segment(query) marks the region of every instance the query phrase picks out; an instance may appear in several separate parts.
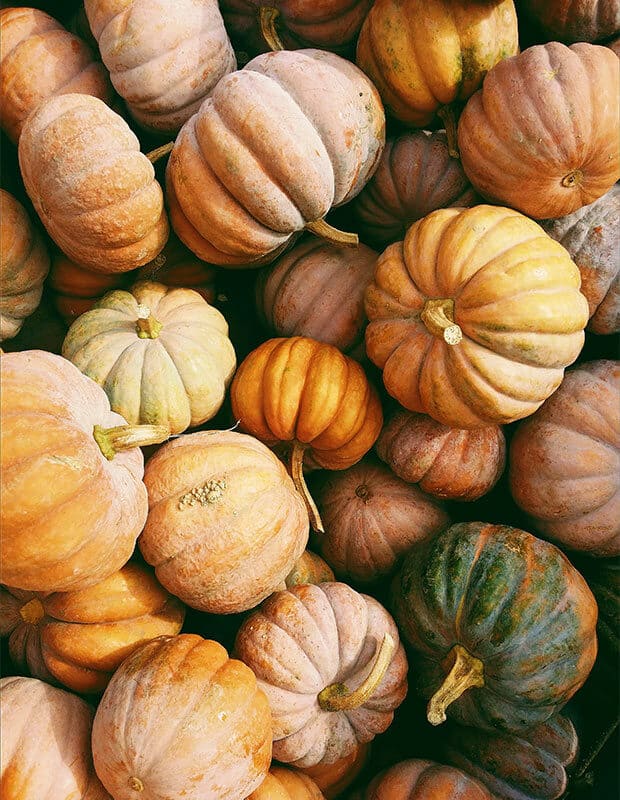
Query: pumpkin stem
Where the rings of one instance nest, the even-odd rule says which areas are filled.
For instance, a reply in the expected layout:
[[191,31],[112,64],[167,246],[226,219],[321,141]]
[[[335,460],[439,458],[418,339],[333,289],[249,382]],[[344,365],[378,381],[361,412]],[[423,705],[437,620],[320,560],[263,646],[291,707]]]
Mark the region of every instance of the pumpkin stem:
[[117,453],[134,448],[158,444],[167,440],[170,436],[170,430],[168,426],[160,425],[124,425],[111,428],[104,428],[99,425],[94,425],[93,436],[106,460],[112,460]]
[[450,652],[448,658],[454,658],[453,666],[439,689],[431,698],[427,707],[427,719],[433,725],[438,725],[446,721],[446,710],[449,705],[456,700],[469,688],[484,686],[484,665],[480,660],[473,656],[461,645],[456,644]]
[[259,19],[262,36],[272,51],[281,51],[285,49],[278,35],[275,23],[280,14],[277,8],[270,6],[261,6],[259,10]]
[[147,306],[139,304],[137,309],[138,315],[136,326],[137,336],[142,339],[148,338],[151,339],[156,339],[159,335],[164,325],[153,317],[150,310]]
[[146,157],[154,164],[161,158],[165,156],[172,151],[175,143],[176,142],[172,141],[156,148],[146,153]]
[[303,472],[304,445],[295,440],[290,455],[290,470],[292,479],[297,490],[301,495],[305,502],[309,517],[311,526],[314,531],[320,533],[325,533],[320,514],[306,484]]
[[352,710],[360,707],[370,699],[383,679],[390,665],[396,646],[394,640],[390,634],[386,632],[370,672],[364,681],[357,689],[350,691],[345,684],[337,683],[326,687],[318,694],[318,701],[321,708],[325,711],[341,711]]
[[453,105],[445,105],[438,109],[437,114],[443,122],[445,128],[447,139],[448,151],[451,158],[460,159],[460,154],[458,149],[457,128],[457,121]]
[[363,500],[365,504],[368,503],[372,497],[372,493],[367,485],[361,484],[356,488],[355,492],[356,496]]
[[41,602],[38,598],[33,598],[23,606],[21,608],[19,613],[25,623],[35,625],[45,616],[44,608]]
[[566,188],[572,188],[581,184],[583,180],[583,171],[577,169],[570,172],[562,178],[561,185]]
[[443,338],[446,343],[452,345],[458,344],[462,339],[462,333],[461,328],[454,322],[454,299],[427,299],[420,316],[422,321],[433,335]]
[[305,229],[335,245],[349,247],[355,247],[359,245],[359,236],[355,233],[341,231],[333,227],[323,219],[305,224]]
[[141,793],[144,789],[144,785],[142,781],[138,778],[134,776],[129,779],[129,787],[133,790]]

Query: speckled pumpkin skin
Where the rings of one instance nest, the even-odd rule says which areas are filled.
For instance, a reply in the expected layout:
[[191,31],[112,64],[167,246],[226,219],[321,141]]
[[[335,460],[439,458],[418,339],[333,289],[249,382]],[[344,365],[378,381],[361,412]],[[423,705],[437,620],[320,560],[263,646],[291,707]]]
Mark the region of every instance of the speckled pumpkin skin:
[[620,2],[616,0],[520,0],[519,5],[548,33],[549,37],[565,43],[582,42],[595,42],[613,37],[620,29]]
[[373,780],[363,796],[363,800],[492,800],[491,796],[484,786],[458,769],[424,760],[414,759],[398,763],[379,775]]
[[456,524],[409,554],[393,583],[393,610],[404,639],[413,647],[412,668],[416,671],[420,692],[428,699],[440,687],[453,664],[445,661],[454,645],[459,644],[483,663],[485,686],[469,688],[447,708],[447,715],[462,724],[484,729],[518,732],[544,722],[556,713],[583,684],[593,666],[597,651],[596,629],[597,605],[584,579],[556,547],[524,531],[506,526],[474,522]]

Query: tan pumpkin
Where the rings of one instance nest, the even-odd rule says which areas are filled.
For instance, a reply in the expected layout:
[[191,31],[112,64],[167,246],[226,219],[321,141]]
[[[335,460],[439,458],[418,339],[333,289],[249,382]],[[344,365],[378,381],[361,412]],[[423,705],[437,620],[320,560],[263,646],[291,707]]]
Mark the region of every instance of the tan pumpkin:
[[31,675],[51,683],[58,682],[78,693],[97,692],[103,690],[117,667],[132,652],[145,642],[160,635],[180,633],[185,613],[182,604],[162,588],[147,569],[137,564],[129,563],[117,572],[95,585],[79,591],[55,593],[41,597],[18,590],[0,589],[0,635],[9,636],[9,652],[15,665],[27,668]]
[[492,800],[490,793],[482,784],[457,768],[419,759],[411,759],[394,765],[376,777],[363,795],[363,800],[432,800],[483,800]]
[[365,766],[369,756],[371,745],[367,743],[361,743],[350,755],[330,764],[321,764],[304,768],[303,772],[312,778],[328,800],[339,797],[355,780]]
[[417,484],[423,492],[442,498],[464,501],[475,501],[492,489],[499,479],[504,470],[506,462],[506,443],[502,428],[495,426],[473,429],[462,429],[445,426],[426,415],[410,413],[403,410],[394,413],[384,427],[376,445],[376,453],[404,481]]
[[236,356],[228,335],[228,327],[223,315],[191,289],[169,289],[162,284],[144,281],[136,284],[129,290],[116,290],[109,293],[72,324],[63,343],[62,354],[105,390],[113,410],[120,414],[131,424],[159,424],[167,426],[174,435],[212,419],[220,408],[236,366]]
[[486,76],[482,89],[469,100],[460,118],[458,129],[458,141],[463,167],[474,188],[485,197],[502,205],[510,206],[533,218],[544,219],[564,216],[593,201],[607,192],[620,177],[620,150],[617,145],[618,121],[620,114],[620,74],[617,57],[606,47],[584,43],[566,46],[557,41],[529,48],[518,55],[500,62]]
[[96,712],[92,734],[93,759],[98,776],[114,799],[158,800],[164,797],[192,800],[238,800],[247,796],[265,779],[271,760],[271,723],[268,704],[251,670],[237,660],[229,659],[226,650],[219,644],[191,633],[175,636],[163,636],[144,645],[123,662],[110,681]]
[[89,270],[75,263],[59,252],[53,257],[48,284],[53,291],[53,298],[54,306],[69,326],[79,316],[87,311],[107,292],[125,285],[132,277],[127,273],[114,273],[108,274]]
[[163,204],[163,192],[155,179],[153,166],[140,149],[139,141],[124,120],[97,98],[78,94],[65,94],[45,100],[27,120],[19,142],[19,163],[27,192],[51,237],[69,258],[84,267],[103,272],[126,272],[152,260],[161,250],[168,236],[168,223]]
[[273,595],[245,620],[237,634],[234,651],[254,672],[269,701],[273,723],[273,757],[279,761],[301,768],[338,761],[356,751],[359,743],[371,741],[375,735],[387,729],[407,690],[407,662],[392,616],[375,600],[339,582],[327,582],[319,585],[305,584]]
[[273,766],[262,784],[250,796],[246,800],[325,800],[323,794],[311,778],[298,771],[278,766]]
[[594,42],[610,38],[620,32],[620,0],[520,0],[520,4],[525,12],[552,38],[566,43],[579,42]]
[[29,114],[45,99],[59,94],[78,93],[95,96],[106,102],[111,102],[113,94],[106,71],[101,63],[95,61],[91,50],[85,42],[65,29],[61,24],[44,12],[33,8],[3,8],[0,12],[0,36],[2,40],[2,54],[0,58],[0,101],[2,105],[2,127],[14,142],[18,141],[24,123]]
[[[224,77],[198,111],[181,129],[167,164],[166,183],[171,222],[177,235],[197,256],[210,263],[230,266],[251,264],[277,256],[295,234],[305,228],[320,234],[336,235],[323,219],[332,206],[343,204],[357,194],[373,172],[385,141],[385,117],[377,91],[363,73],[351,63],[328,52],[311,49],[270,53],[256,57],[241,70]],[[344,242],[356,242],[357,238],[346,235]]]
[[537,223],[508,208],[480,205],[469,209],[446,209],[433,212],[410,227],[404,241],[389,246],[377,262],[374,281],[366,291],[366,310],[370,321],[366,331],[366,348],[369,358],[382,369],[385,387],[406,409],[423,413],[450,427],[471,428],[508,423],[533,413],[560,384],[565,367],[576,359],[583,345],[588,314],[587,301],[580,291],[580,273],[564,248],[548,236]]
[[90,742],[93,711],[81,698],[33,678],[21,677],[0,678],[0,727],[2,731],[2,761],[0,767],[0,784],[3,800],[112,800],[99,781],[93,769]]
[[193,608],[212,613],[230,613],[251,609],[276,589],[288,575],[305,548],[308,537],[308,518],[304,506],[282,464],[270,450],[253,437],[230,431],[207,431],[181,436],[160,449],[147,463],[145,482],[148,490],[150,510],[139,544],[143,557],[153,566],[162,585]]
[[41,299],[44,281],[49,269],[50,259],[42,237],[32,223],[24,207],[9,193],[0,188],[0,341],[14,337],[19,331],[25,319],[35,311]]
[[125,101],[132,116],[145,128],[170,134],[176,134],[185,121],[193,115],[221,78],[236,68],[236,61],[216,0],[85,0],[84,5],[91,29],[98,42],[103,62],[108,69],[115,89]]

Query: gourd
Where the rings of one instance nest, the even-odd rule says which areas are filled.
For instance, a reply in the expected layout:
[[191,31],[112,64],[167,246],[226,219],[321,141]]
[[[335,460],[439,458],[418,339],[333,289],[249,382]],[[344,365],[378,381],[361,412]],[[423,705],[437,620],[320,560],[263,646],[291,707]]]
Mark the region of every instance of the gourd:
[[246,800],[324,800],[323,794],[312,779],[298,771],[273,765],[263,783],[249,796]]
[[566,43],[579,42],[594,42],[610,38],[620,32],[620,3],[616,0],[608,0],[604,2],[597,0],[520,0],[520,4],[530,17],[552,38]]
[[431,797],[435,800],[492,800],[491,796],[484,786],[460,770],[452,767],[421,759],[412,759],[397,763],[373,779],[363,796],[363,800],[426,800]]

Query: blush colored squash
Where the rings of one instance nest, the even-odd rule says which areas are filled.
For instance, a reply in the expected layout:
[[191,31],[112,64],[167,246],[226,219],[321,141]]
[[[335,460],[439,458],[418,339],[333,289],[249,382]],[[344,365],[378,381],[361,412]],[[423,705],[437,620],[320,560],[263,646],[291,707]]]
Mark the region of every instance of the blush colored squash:
[[469,100],[460,118],[458,129],[458,143],[464,170],[476,190],[492,201],[518,209],[530,217],[544,219],[564,216],[594,201],[607,192],[620,177],[620,150],[617,146],[617,130],[620,113],[620,74],[617,57],[606,47],[584,43],[566,46],[557,41],[532,47],[496,65],[485,78],[482,89]]
[[93,769],[90,744],[93,711],[81,698],[36,679],[24,677],[5,677],[0,680],[0,726],[2,730],[2,762],[0,766],[0,784],[4,800],[112,800],[100,783]]
[[308,518],[303,503],[283,465],[269,449],[252,437],[231,431],[206,431],[178,437],[160,449],[147,463],[145,482],[148,490],[150,510],[139,544],[143,557],[155,568],[158,579],[170,591],[194,608],[212,613],[234,613],[252,608],[279,587],[304,551],[308,537]]
[[191,289],[169,289],[161,283],[141,281],[128,290],[116,290],[109,293],[72,324],[64,341],[62,355],[106,390],[112,410],[120,414],[131,424],[165,424],[173,435],[212,419],[220,408],[236,366],[236,356],[228,335],[228,326],[222,314]]
[[140,149],[139,141],[123,119],[97,98],[78,94],[65,94],[45,100],[27,120],[19,141],[19,163],[27,192],[48,232],[67,257],[84,267],[103,272],[126,272],[152,260],[161,250],[168,236],[168,226],[161,188],[155,179],[153,166]]
[[97,583],[117,571],[128,561],[147,516],[147,493],[143,481],[143,456],[137,446],[163,441],[169,434],[168,430],[152,426],[133,428],[119,415],[111,411],[105,392],[63,357],[37,350],[3,354],[0,359],[1,407],[0,476],[3,488],[0,515],[2,526],[2,561],[0,565],[0,583],[12,587],[45,592],[79,590]]
[[529,514],[536,529],[544,536],[571,550],[578,550],[605,557],[620,555],[620,361],[601,360],[585,363],[568,372],[561,386],[535,414],[519,426],[512,440],[510,450],[510,488],[515,502]]
[[483,785],[460,770],[452,767],[425,760],[411,759],[397,764],[375,777],[363,796],[363,800],[431,800],[492,800],[492,797]]
[[366,310],[369,320],[366,332],[366,348],[369,358],[382,369],[386,390],[409,410],[426,414],[450,427],[473,428],[507,423],[532,414],[561,383],[565,367],[575,360],[583,345],[588,314],[587,301],[580,291],[580,273],[564,248],[552,239],[533,221],[507,208],[482,205],[467,209],[439,209],[410,227],[404,241],[388,246],[377,262],[374,281],[366,291]]
[[110,681],[96,712],[92,734],[93,758],[98,776],[115,800],[154,800],[165,797],[201,800],[208,798],[235,800],[246,797],[265,779],[271,760],[271,723],[268,704],[251,670],[237,660],[230,659],[222,645],[193,634],[162,636],[142,646],[123,662]]
[[222,77],[236,68],[236,61],[216,0],[85,0],[84,5],[88,20],[115,89],[125,101],[131,114],[143,128],[175,135],[184,123],[194,114]]
[[180,631],[184,618],[184,610],[180,602],[161,587],[150,572],[140,565],[129,563],[117,572],[95,585],[79,591],[55,593],[40,597],[18,590],[0,589],[0,634],[9,636],[9,650],[14,663],[29,670],[31,675],[51,683],[58,682],[78,693],[103,691],[117,666],[132,652],[145,642],[160,635],[174,635]]
[[581,42],[594,42],[610,38],[620,32],[620,0],[520,0],[520,6],[552,38],[566,43]]
[[393,584],[393,608],[401,633],[413,650],[411,657],[419,691],[429,702],[426,715],[433,726],[446,721],[446,712],[459,723],[486,730],[518,733],[545,722],[561,709],[586,680],[597,656],[597,604],[585,581],[559,549],[527,532],[507,526],[472,522],[453,525],[443,533],[409,552]]
[[356,749],[349,755],[330,764],[323,763],[310,767],[303,768],[303,772],[312,778],[328,800],[339,797],[355,780],[364,768],[368,759],[371,745],[367,743],[360,743]]
[[365,459],[345,471],[329,474],[314,494],[325,530],[319,541],[321,554],[340,576],[362,582],[373,581],[392,572],[403,555],[415,545],[429,538],[449,524],[449,518],[443,507],[416,487],[406,483],[375,459]]
[[49,269],[50,259],[45,245],[41,236],[30,220],[24,207],[9,193],[0,188],[0,341],[14,337],[19,331],[25,319],[35,311],[41,299],[44,281]]
[[422,130],[403,134],[397,138],[388,139],[377,169],[372,178],[353,202],[353,208],[364,236],[383,247],[403,238],[409,225],[435,210],[452,206],[469,207],[477,203],[477,196],[464,173],[459,160],[450,157],[445,131],[430,132]]
[[2,55],[0,59],[0,101],[2,105],[2,127],[14,142],[18,141],[24,123],[29,114],[45,99],[59,94],[78,93],[95,96],[106,102],[111,101],[113,93],[103,64],[94,61],[92,51],[82,40],[65,29],[61,24],[44,12],[33,8],[3,8],[0,12],[0,36],[2,40]]
[[231,266],[248,264],[276,256],[298,231],[307,229],[348,242],[356,242],[356,236],[335,234],[323,219],[332,206],[343,204],[357,194],[372,174],[385,142],[385,118],[378,92],[362,72],[351,63],[327,51],[309,50],[271,52],[252,59],[245,68],[224,77],[194,116],[185,125],[176,140],[166,170],[167,195],[172,225],[179,238],[200,258],[210,263]]
[[502,428],[495,426],[472,429],[462,429],[445,426],[428,416],[400,410],[395,412],[387,422],[376,444],[377,455],[404,481],[417,484],[424,493],[453,500],[475,501],[488,492],[496,484],[504,470],[506,461],[506,444]]
[[260,271],[256,284],[256,300],[259,317],[266,326],[280,336],[307,336],[333,345],[344,352],[351,352],[362,342],[366,320],[364,309],[364,290],[373,277],[377,253],[364,245],[353,248],[339,247],[312,237],[281,256],[272,266]]
[[212,304],[216,298],[215,280],[217,270],[197,257],[182,244],[176,235],[172,233],[163,249],[152,261],[140,268],[137,274],[138,279],[158,282],[172,288],[181,288],[192,289],[200,294],[208,303]]
[[620,186],[616,184],[607,193],[593,203],[559,219],[545,221],[541,223],[546,232],[564,246],[580,270],[582,281],[581,291],[588,300],[590,319],[587,329],[598,334],[610,334],[620,331],[620,261],[618,254],[620,247]]
[[53,291],[54,306],[69,326],[79,316],[92,308],[95,303],[108,291],[122,287],[131,276],[127,273],[114,273],[110,274],[89,270],[68,259],[63,253],[58,253],[53,257],[48,284]]
[[262,784],[249,796],[246,800],[325,800],[323,794],[311,778],[298,771],[278,766],[273,766]]
[[355,751],[359,743],[370,741],[391,724],[394,712],[404,698],[407,690],[407,661],[392,617],[375,599],[357,592],[344,583],[329,582],[318,585],[305,584],[274,594],[244,621],[237,634],[234,651],[256,674],[259,687],[267,694],[273,722],[273,758],[303,768],[337,761]]

